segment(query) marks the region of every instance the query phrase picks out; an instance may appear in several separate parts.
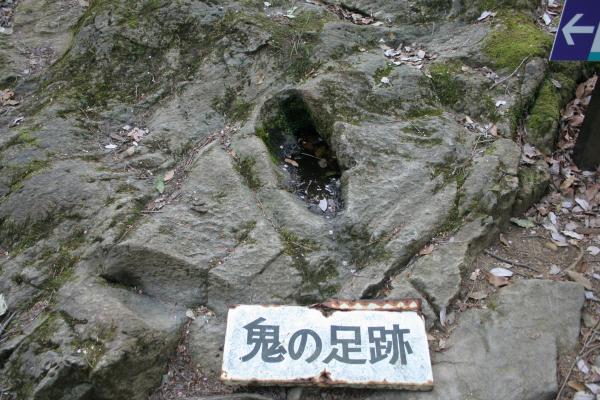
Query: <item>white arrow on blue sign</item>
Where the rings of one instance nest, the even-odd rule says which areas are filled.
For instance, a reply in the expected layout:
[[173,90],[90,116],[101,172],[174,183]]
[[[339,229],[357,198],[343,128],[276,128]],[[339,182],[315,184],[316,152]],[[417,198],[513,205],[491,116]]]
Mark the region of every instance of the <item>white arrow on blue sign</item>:
[[595,0],[566,0],[564,5],[559,28],[554,43],[550,59],[554,61],[600,61],[600,3]]

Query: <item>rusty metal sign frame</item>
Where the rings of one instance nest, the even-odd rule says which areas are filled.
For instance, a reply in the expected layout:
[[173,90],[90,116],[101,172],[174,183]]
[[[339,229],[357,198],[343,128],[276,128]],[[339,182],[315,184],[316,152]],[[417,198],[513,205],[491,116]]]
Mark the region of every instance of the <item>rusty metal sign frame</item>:
[[[433,380],[429,380],[419,384],[400,384],[388,382],[384,379],[380,381],[369,381],[358,384],[350,384],[343,380],[332,380],[328,371],[324,370],[317,376],[309,378],[300,378],[293,380],[264,380],[256,379],[239,381],[228,377],[227,371],[222,368],[220,380],[228,385],[237,386],[243,385],[250,386],[304,386],[337,388],[365,388],[388,389],[402,389],[414,391],[429,391],[433,389]],[[307,308],[319,310],[327,317],[334,311],[366,311],[389,312],[414,312],[423,318],[421,311],[421,299],[413,298],[406,298],[397,300],[346,300],[334,299],[308,306]],[[277,305],[259,305],[265,307],[284,307]],[[240,305],[229,306],[230,309],[234,309]]]

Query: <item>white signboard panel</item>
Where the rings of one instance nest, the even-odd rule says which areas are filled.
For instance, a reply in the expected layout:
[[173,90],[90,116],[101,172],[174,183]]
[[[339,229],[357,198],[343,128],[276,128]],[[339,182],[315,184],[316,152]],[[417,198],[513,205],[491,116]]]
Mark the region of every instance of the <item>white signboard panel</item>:
[[223,360],[222,379],[226,382],[236,384],[308,385],[368,387],[391,387],[418,390],[430,390],[433,385],[432,371],[425,327],[423,319],[416,311],[405,312],[356,310],[352,311],[335,311],[325,314],[318,309],[293,306],[238,305],[229,310]]

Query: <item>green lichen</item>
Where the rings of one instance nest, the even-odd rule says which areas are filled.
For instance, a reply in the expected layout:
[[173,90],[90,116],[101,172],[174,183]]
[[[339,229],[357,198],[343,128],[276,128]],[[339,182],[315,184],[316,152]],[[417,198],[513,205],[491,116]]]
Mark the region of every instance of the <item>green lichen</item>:
[[496,107],[495,103],[492,97],[488,93],[482,97],[483,112],[483,116],[487,117],[490,121],[495,123],[499,121],[502,115],[498,112],[498,107]]
[[[183,6],[169,1],[149,0],[133,2],[120,1],[114,2],[96,0],[91,2],[85,13],[75,28],[75,37],[81,36],[76,50],[72,49],[56,62],[41,83],[41,93],[45,91],[52,82],[60,81],[65,83],[57,92],[54,88],[51,93],[53,97],[62,99],[67,106],[61,111],[62,115],[73,113],[82,114],[87,118],[91,115],[98,115],[93,111],[98,107],[104,107],[115,101],[132,104],[143,101],[153,102],[172,92],[177,86],[166,83],[187,80],[198,68],[204,58],[215,49],[214,43],[223,37],[219,29],[210,29],[197,23],[193,18],[185,18],[160,26],[159,45],[151,44],[136,39],[142,31],[156,32],[157,21],[164,17],[160,15],[163,8]],[[112,34],[103,40],[110,41],[109,52],[97,51],[95,41],[86,37],[90,33],[84,28],[94,24],[97,16],[109,14],[119,16],[111,29]],[[172,50],[179,54],[177,66],[173,67],[166,59]]]
[[14,192],[22,188],[24,182],[40,171],[46,168],[50,165],[49,161],[45,160],[38,160],[36,159],[22,165],[9,166],[9,167],[5,169],[5,174],[10,176],[10,191]]
[[[335,116],[335,118],[351,124],[358,124],[366,118],[364,111],[354,105],[357,100],[354,94],[352,93],[340,83],[330,80],[323,80],[320,85],[322,89],[323,103],[329,110],[331,115]],[[383,107],[378,107],[378,111],[380,112],[384,111]]]
[[252,109],[252,104],[244,100],[241,94],[241,90],[230,87],[229,86],[222,97],[216,97],[212,102],[212,107],[220,113],[228,117],[229,120],[236,121],[245,122],[248,118]]
[[32,135],[32,130],[25,128],[19,130],[18,134],[11,139],[4,147],[5,148],[18,145],[28,146],[33,146],[37,144],[37,138]]
[[314,49],[319,40],[319,35],[325,23],[332,18],[328,13],[306,12],[297,13],[293,19],[281,19],[268,17],[261,11],[260,13],[248,14],[244,12],[229,12],[225,15],[222,30],[225,35],[246,35],[246,29],[238,29],[245,24],[257,27],[262,30],[269,33],[270,37],[267,50],[283,71],[285,75],[296,81],[301,81],[319,68],[321,61],[315,58]]
[[379,83],[383,77],[389,77],[391,74],[393,70],[393,66],[389,64],[386,64],[386,66],[377,68],[374,74],[374,79],[376,83]]
[[[292,266],[300,273],[302,280],[302,287],[298,302],[302,304],[309,304],[323,300],[333,295],[339,290],[339,284],[334,280],[338,275],[336,264],[331,260],[326,260],[318,265],[312,265],[306,260],[306,256],[311,253],[319,250],[319,245],[315,242],[311,240],[302,238],[289,231],[283,229],[279,232],[284,248],[283,253],[292,258]],[[317,297],[314,293],[318,293]]]
[[53,214],[41,220],[33,222],[31,221],[26,221],[22,224],[18,224],[10,219],[5,219],[0,222],[0,242],[2,246],[10,250],[12,255],[16,255],[29,248],[42,239],[46,238],[59,223],[65,219],[65,216],[60,214]]
[[[463,221],[463,215],[460,210],[460,206],[461,200],[464,195],[462,188],[469,174],[470,162],[465,162],[461,164],[448,164],[437,168],[435,173],[436,175],[443,174],[443,186],[454,181],[456,184],[456,194],[453,205],[447,217],[438,230],[439,235],[445,235],[456,231],[461,225]],[[478,205],[473,205],[471,209],[476,209]],[[435,191],[439,190],[441,188],[436,188]]]
[[243,223],[235,229],[233,233],[238,244],[243,243],[255,243],[250,237],[250,233],[255,229],[257,222],[252,220],[253,221],[247,221]]
[[491,32],[485,40],[483,47],[483,52],[495,67],[513,69],[517,67],[526,56],[535,57],[547,57],[552,44],[552,37],[539,28],[534,21],[524,15],[506,12],[502,12],[499,17],[500,24]]
[[391,257],[391,253],[386,248],[387,240],[387,236],[383,235],[376,239],[372,238],[371,235],[366,227],[354,227],[350,233],[350,240],[352,244],[350,247],[350,251],[351,261],[359,270],[372,263],[385,261]]

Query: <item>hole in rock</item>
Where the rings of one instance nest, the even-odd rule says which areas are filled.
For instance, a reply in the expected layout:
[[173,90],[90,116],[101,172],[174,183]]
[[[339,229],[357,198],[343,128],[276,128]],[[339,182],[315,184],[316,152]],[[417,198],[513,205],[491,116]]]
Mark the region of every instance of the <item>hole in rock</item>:
[[306,203],[308,208],[313,212],[330,217],[340,211],[343,205],[341,191],[341,172],[335,154],[327,142],[327,133],[329,129],[324,122],[316,123],[327,119],[322,115],[317,115],[298,91],[289,91],[266,103],[263,109],[259,126],[257,133],[266,144],[274,161],[284,172],[284,184],[287,190],[295,194]]

